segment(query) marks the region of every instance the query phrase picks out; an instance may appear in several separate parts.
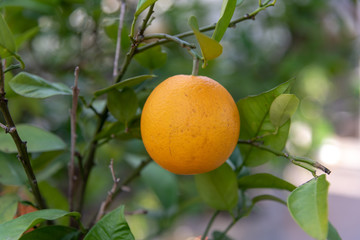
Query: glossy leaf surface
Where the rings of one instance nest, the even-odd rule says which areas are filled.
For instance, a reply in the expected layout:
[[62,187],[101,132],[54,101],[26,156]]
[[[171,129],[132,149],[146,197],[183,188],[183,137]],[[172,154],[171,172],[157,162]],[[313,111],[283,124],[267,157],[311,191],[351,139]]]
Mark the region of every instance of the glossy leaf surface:
[[231,211],[236,205],[238,200],[238,196],[236,176],[234,172],[228,164],[224,163],[223,165],[216,169],[210,172],[201,174],[195,175],[195,180],[198,191],[203,201],[210,206],[215,209],[220,210],[226,210]]
[[68,87],[61,83],[52,83],[38,76],[25,72],[21,72],[11,79],[9,83],[10,87],[18,94],[26,97],[37,98],[45,98],[56,95],[72,95],[72,90]]
[[292,192],[289,196],[287,201],[289,210],[293,218],[302,229],[308,234],[314,238],[320,240],[325,240],[327,236],[328,232],[328,207],[327,200],[329,183],[326,180],[325,175],[321,175],[300,186]]
[[85,236],[84,240],[134,240],[134,236],[133,236],[127,223],[124,214],[124,206],[121,206],[107,214],[98,222],[90,230]]

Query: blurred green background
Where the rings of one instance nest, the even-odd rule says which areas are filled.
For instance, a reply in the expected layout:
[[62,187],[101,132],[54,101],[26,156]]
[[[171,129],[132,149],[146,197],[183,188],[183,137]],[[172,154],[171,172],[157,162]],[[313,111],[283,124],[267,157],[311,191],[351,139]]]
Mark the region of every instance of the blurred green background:
[[[236,100],[268,90],[285,81],[294,78],[293,91],[302,101],[294,117],[287,148],[292,154],[316,158],[333,169],[356,168],[359,175],[360,164],[345,162],[343,157],[334,158],[344,140],[351,141],[346,146],[355,146],[350,153],[350,158],[357,154],[356,146],[359,141],[359,95],[360,89],[359,66],[359,38],[360,26],[358,1],[344,0],[339,1],[319,0],[279,0],[275,6],[260,13],[255,20],[244,21],[229,29],[222,41],[223,53],[218,59],[211,61],[206,69],[200,69],[199,75],[206,75],[218,81],[226,87]],[[119,2],[115,0],[33,0],[29,1],[0,1],[0,9],[17,40],[19,51],[26,65],[25,71],[38,75],[50,81],[62,82],[69,86],[73,85],[73,74],[75,66],[80,66],[80,94],[89,102],[94,91],[111,84],[115,42],[118,20]],[[198,196],[191,176],[177,176],[164,173],[165,179],[155,178],[162,170],[153,164],[146,168],[141,181],[135,181],[131,186],[132,192],[120,195],[116,201],[119,205],[125,203],[129,212],[141,209],[149,210],[147,215],[129,215],[128,219],[132,230],[138,239],[161,232],[170,227],[169,234],[165,233],[161,239],[183,239],[181,232],[193,236],[201,234],[207,221],[207,213]],[[116,139],[100,148],[97,157],[97,164],[91,176],[86,203],[88,211],[84,213],[90,219],[113,183],[107,167],[111,158],[115,159],[117,175],[121,178],[127,176],[139,161],[146,158],[146,153],[140,140]],[[7,87],[10,109],[16,123],[29,123],[56,133],[69,145],[70,135],[69,111],[72,98],[63,96],[42,100],[28,99],[17,95]],[[200,26],[215,23],[220,13],[221,1],[209,0],[159,0],[155,8],[155,18],[147,32],[161,32],[175,34],[191,30],[187,23],[189,16],[196,15]],[[167,55],[167,61],[159,61],[157,52],[147,54],[158,68],[150,71],[134,59],[125,77],[152,73],[158,76],[136,87],[141,107],[150,92],[159,82],[174,74],[190,74],[192,69],[192,58],[186,51],[173,43],[168,43],[161,48]],[[44,166],[38,166],[37,171],[54,187],[64,190],[67,185],[67,164],[69,152],[51,154]],[[79,111],[78,150],[84,150],[93,133],[96,123],[93,112],[81,105]],[[123,32],[121,57],[122,61],[130,43],[127,37],[137,1],[128,1]],[[255,10],[259,1],[245,0],[236,8],[234,19]],[[283,159],[264,168],[286,176],[287,166]],[[198,229],[183,225],[184,220],[194,216],[204,216]],[[349,231],[340,227],[339,232],[345,236]],[[360,198],[359,188],[355,195],[348,195],[356,199]],[[102,106],[104,101],[95,101],[93,106]],[[156,183],[166,180],[167,184],[159,187]],[[325,146],[327,155],[321,155],[321,149]],[[12,79],[13,74],[7,73],[6,80]],[[196,42],[193,37],[187,37],[187,41]],[[290,239],[275,235],[275,239]],[[243,239],[266,239],[251,237]]]

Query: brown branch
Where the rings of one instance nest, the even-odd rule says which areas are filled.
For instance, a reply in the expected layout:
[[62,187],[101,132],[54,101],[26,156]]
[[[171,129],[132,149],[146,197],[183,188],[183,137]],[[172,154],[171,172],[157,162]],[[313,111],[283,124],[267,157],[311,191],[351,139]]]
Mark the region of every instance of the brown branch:
[[8,132],[11,136],[17,148],[18,152],[17,157],[21,163],[24,169],[28,179],[30,185],[30,189],[34,196],[36,204],[38,208],[43,209],[47,208],[46,204],[41,194],[38,186],[36,177],[33,171],[30,160],[27,150],[26,141],[22,141],[16,129],[16,127],[8,108],[8,101],[5,96],[6,95],[4,87],[5,83],[4,68],[2,59],[0,57],[0,110],[6,122],[5,132],[8,128]]
[[73,90],[72,104],[72,108],[70,112],[71,128],[71,153],[69,166],[68,170],[69,184],[69,188],[68,192],[69,198],[69,207],[70,211],[74,211],[74,185],[78,178],[75,173],[75,166],[76,144],[76,137],[77,139],[76,130],[76,117],[78,102],[79,91],[78,84],[79,72],[79,68],[78,65],[75,69],[74,74],[75,76]]
[[[92,169],[95,163],[95,158],[98,145],[98,141],[96,137],[102,130],[108,116],[108,108],[105,106],[99,117],[98,123],[94,134],[92,139],[90,143],[89,151],[86,158],[84,165],[84,172],[82,180],[79,186],[79,198],[77,208],[76,206],[75,210],[81,213],[83,205],[85,192],[87,183]],[[114,78],[114,82],[117,83],[121,81],[124,75],[127,70],[129,65],[137,50],[139,45],[143,40],[142,35],[147,27],[147,23],[150,19],[153,12],[154,4],[150,8],[148,13],[144,20],[142,27],[140,29],[138,34],[129,51],[126,55],[125,61],[123,63],[120,71],[118,75]]]
[[96,222],[100,220],[105,213],[106,208],[109,206],[112,201],[114,195],[117,188],[118,183],[120,182],[120,178],[116,178],[113,166],[113,159],[111,159],[109,167],[110,169],[113,180],[113,184],[112,187],[108,193],[108,194],[105,200],[102,202],[96,218]]
[[[234,20],[229,23],[228,27],[235,27],[237,23],[239,23],[246,20],[254,20],[256,15],[267,8],[275,5],[276,1],[277,0],[274,0],[274,1],[265,5],[261,6],[260,6],[255,10],[249,14],[246,14],[242,17],[238,18]],[[172,40],[166,39],[161,39],[153,43],[151,43],[139,48],[137,52],[138,53],[142,52],[146,50],[155,46],[170,42]],[[183,38],[194,35],[194,31],[188,31],[183,33],[175,35],[174,37],[177,38]],[[205,32],[214,30],[216,26],[216,24],[212,24],[212,25],[205,26],[199,29],[200,32]]]
[[119,17],[119,25],[117,34],[117,38],[115,54],[113,70],[113,77],[115,78],[118,74],[119,61],[121,48],[121,35],[123,27],[124,18],[125,14],[125,9],[126,5],[125,0],[122,0],[121,3]]
[[117,186],[119,182],[117,178],[115,176],[113,169],[113,162],[111,162],[109,167],[110,167],[113,178],[114,183],[106,199],[102,203],[97,215],[96,220],[97,221],[101,219],[101,218],[104,214],[106,210],[110,205],[114,197],[115,197],[122,192],[128,192],[131,190],[128,186],[131,182],[139,176],[140,176],[141,171],[152,161],[149,157],[149,159],[142,161],[139,165],[133,172],[133,173],[126,178],[117,189]]

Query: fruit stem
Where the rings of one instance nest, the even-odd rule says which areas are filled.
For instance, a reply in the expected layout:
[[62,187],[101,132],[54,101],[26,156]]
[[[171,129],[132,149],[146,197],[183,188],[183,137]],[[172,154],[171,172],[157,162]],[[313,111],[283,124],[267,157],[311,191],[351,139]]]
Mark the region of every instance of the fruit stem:
[[193,60],[193,65],[192,74],[193,76],[197,76],[198,75],[199,67],[199,59],[196,57],[194,57]]

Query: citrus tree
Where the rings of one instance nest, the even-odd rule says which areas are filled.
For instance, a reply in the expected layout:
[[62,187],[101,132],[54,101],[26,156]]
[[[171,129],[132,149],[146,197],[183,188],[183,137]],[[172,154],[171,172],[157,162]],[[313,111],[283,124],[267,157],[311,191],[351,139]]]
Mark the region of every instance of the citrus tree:
[[[171,227],[186,208],[199,204],[198,196],[214,213],[199,239],[230,239],[226,233],[241,219],[249,215],[259,201],[274,201],[287,207],[295,222],[308,234],[316,239],[341,239],[328,219],[327,197],[329,184],[326,179],[329,169],[310,158],[290,155],[285,149],[292,117],[298,107],[299,99],[290,92],[293,79],[281,79],[281,84],[257,95],[234,100],[228,91],[215,80],[198,74],[202,69],[211,68],[226,47],[221,41],[229,28],[237,27],[242,22],[255,19],[258,14],[276,6],[276,0],[261,1],[247,5],[243,1],[223,0],[216,24],[200,26],[196,14],[186,20],[179,18],[179,28],[168,31],[154,31],[155,17],[172,16],[171,10],[157,9],[157,0],[141,0],[136,4],[123,0],[101,7],[101,1],[20,0],[0,2],[0,107],[1,111],[0,156],[0,239],[14,240],[19,239],[135,239],[127,220],[125,208],[157,223],[148,239],[154,238]],[[298,187],[268,172],[252,173],[252,168],[279,159],[299,166],[299,171],[310,171],[314,178]],[[139,209],[145,192],[150,190],[162,206],[157,215],[145,208]],[[213,222],[221,211],[228,213],[233,219],[223,231],[210,231]],[[260,188],[278,189],[290,192],[286,200],[269,194],[249,195],[247,190]],[[155,70],[170,62],[174,64],[166,74],[154,75]],[[169,57],[163,47],[171,44],[176,47]],[[187,60],[185,65],[177,63],[179,57]]]

